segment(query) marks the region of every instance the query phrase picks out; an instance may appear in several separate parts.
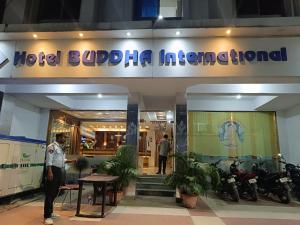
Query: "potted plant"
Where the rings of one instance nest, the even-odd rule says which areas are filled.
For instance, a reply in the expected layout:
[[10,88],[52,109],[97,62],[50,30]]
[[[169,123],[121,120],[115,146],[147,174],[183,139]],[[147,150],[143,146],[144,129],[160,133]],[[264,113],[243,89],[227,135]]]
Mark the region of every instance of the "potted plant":
[[167,176],[165,182],[174,188],[179,188],[179,189],[184,206],[188,208],[195,208],[198,200],[198,196],[204,194],[208,191],[211,186],[214,189],[218,184],[219,177],[215,173],[209,164],[201,162],[197,159],[197,155],[190,153],[191,154],[183,153],[177,153],[174,155],[176,162],[177,168],[175,172]]
[[128,145],[124,145],[119,148],[116,153],[116,156],[110,160],[106,161],[103,168],[109,175],[118,176],[119,178],[117,184],[117,188],[118,192],[117,201],[121,199],[124,194],[125,188],[129,185],[130,181],[136,179],[138,175],[138,172],[136,162],[136,148],[133,146]]

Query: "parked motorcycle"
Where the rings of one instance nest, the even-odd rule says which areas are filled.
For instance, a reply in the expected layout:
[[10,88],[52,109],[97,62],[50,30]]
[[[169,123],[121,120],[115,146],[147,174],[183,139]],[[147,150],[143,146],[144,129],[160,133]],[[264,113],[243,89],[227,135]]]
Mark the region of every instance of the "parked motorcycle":
[[242,161],[234,160],[232,164],[230,166],[230,170],[231,174],[236,175],[236,184],[238,189],[239,195],[245,197],[249,198],[254,201],[257,201],[258,199],[257,182],[257,177],[255,173],[248,172],[244,170],[240,169],[239,170],[239,165],[243,163],[245,161]]
[[272,173],[271,173],[261,166],[265,163],[262,162],[260,163],[254,163],[252,167],[253,172],[258,176],[257,183],[258,188],[258,192],[265,195],[272,194],[278,196],[281,202],[286,204],[290,202],[291,200],[291,192],[290,187],[288,183],[289,179],[285,174],[280,172]]
[[239,195],[239,193],[236,185],[236,181],[235,179],[236,175],[230,174],[219,168],[216,166],[222,161],[220,160],[216,162],[211,164],[213,166],[216,168],[217,168],[220,178],[221,183],[220,184],[217,191],[220,194],[224,197],[226,197],[230,196],[233,201],[238,202],[240,198]]
[[292,190],[294,193],[298,201],[300,201],[300,166],[297,166],[293,164],[289,163],[288,163],[285,161],[279,160],[279,162],[285,165],[285,169],[287,173],[287,175],[291,180],[291,186]]

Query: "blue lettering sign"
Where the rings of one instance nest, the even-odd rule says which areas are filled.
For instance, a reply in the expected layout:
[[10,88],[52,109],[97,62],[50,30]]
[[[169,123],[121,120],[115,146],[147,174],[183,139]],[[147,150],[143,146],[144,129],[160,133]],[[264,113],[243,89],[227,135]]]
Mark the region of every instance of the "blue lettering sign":
[[87,66],[94,66],[95,64],[95,60],[96,52],[94,51],[85,50],[82,57],[83,64]]
[[210,63],[212,66],[216,61],[216,53],[214,52],[206,52],[204,58],[205,58],[205,62],[206,64]]
[[257,51],[257,61],[268,61],[268,52],[266,51]]
[[[259,50],[255,51],[253,50],[239,51],[235,49],[230,49],[229,51],[215,52],[207,52],[203,51],[193,52],[194,51],[186,52],[180,50],[177,52],[168,52],[164,49],[159,50],[159,65],[161,66],[176,65],[178,62],[182,67],[187,62],[192,65],[202,64],[205,65],[213,65],[217,62],[221,65],[227,65],[231,62],[233,65],[244,64],[247,62],[260,62],[277,61],[286,62],[288,59],[286,47],[282,47],[278,50],[269,51],[265,50]],[[139,54],[138,50],[128,50],[124,51],[118,50],[86,50],[81,53],[79,50],[70,50],[68,53],[68,63],[73,66],[77,66],[81,63],[86,66],[100,66],[106,63],[115,66],[122,62],[122,59],[126,67],[130,65],[130,61],[132,61],[133,66],[137,66],[139,62],[144,67],[147,63],[152,65],[152,50],[144,50]],[[55,66],[60,64],[61,56],[61,51],[57,51],[56,53],[45,54],[43,51],[36,54],[29,53],[28,55],[26,51],[15,51],[14,60],[14,66],[21,65],[33,66],[38,62],[38,66],[44,66],[46,62],[50,66]]]
[[122,51],[118,50],[113,50],[110,52],[109,61],[110,63],[114,65],[118,64],[122,61],[123,55]]
[[181,49],[178,53],[179,64],[184,65],[185,63],[185,54]]
[[133,60],[133,64],[136,65],[138,64],[138,51],[136,50],[133,51],[133,54],[130,53],[130,50],[126,50],[125,55],[125,65],[129,66],[127,65],[129,65],[129,60]]
[[230,57],[233,64],[237,64],[238,62],[237,56],[237,52],[233,49],[231,49],[230,53]]
[[172,65],[176,65],[176,54],[171,52],[170,53],[166,53],[166,54],[165,58],[166,56],[165,62],[168,66],[172,60]]
[[70,64],[75,66],[80,64],[80,52],[76,50],[73,50],[69,51],[69,56],[68,60],[69,64]]
[[246,59],[246,60],[251,62],[252,61],[256,58],[256,52],[254,51],[246,51],[244,55]]
[[142,66],[145,66],[147,61],[148,64],[151,64],[152,62],[152,50],[143,50],[145,51],[141,52],[140,57],[140,62]]
[[160,65],[163,65],[165,62],[165,51],[163,48],[161,51],[160,49],[159,58]]
[[223,65],[227,65],[228,63],[228,52],[220,52],[219,54],[218,52],[217,59],[219,63],[219,64]]
[[24,51],[21,53],[18,51],[15,52],[14,60],[14,64],[15,66],[20,64],[23,65],[25,64],[26,58],[26,51]]
[[108,59],[109,54],[108,51],[102,50],[98,50],[97,53],[97,64],[101,64],[105,63]]
[[198,57],[196,53],[194,52],[188,52],[186,56],[187,60],[190,64],[197,64],[198,62]]
[[35,54],[28,54],[28,56],[26,58],[26,64],[29,66],[33,66],[37,60],[37,58]]

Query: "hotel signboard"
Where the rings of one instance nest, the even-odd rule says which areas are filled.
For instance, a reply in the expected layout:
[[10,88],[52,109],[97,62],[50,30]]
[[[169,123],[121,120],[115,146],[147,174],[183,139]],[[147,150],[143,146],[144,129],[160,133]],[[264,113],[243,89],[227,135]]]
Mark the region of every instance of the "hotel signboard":
[[[300,57],[299,38],[215,38],[195,39],[191,38],[171,39],[109,39],[73,40],[42,40],[7,42],[9,51],[1,51],[5,59],[4,67],[9,67],[4,70],[0,69],[0,77],[13,78],[36,78],[55,77],[59,78],[110,77],[210,77],[265,76],[299,76],[300,65],[297,61]],[[1,42],[0,47],[6,43]]]

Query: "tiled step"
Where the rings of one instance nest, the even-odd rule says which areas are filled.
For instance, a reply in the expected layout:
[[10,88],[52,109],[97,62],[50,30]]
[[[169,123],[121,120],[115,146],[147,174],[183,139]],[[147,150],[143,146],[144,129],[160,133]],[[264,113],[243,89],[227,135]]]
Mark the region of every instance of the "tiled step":
[[173,190],[168,186],[165,183],[164,185],[165,177],[166,176],[158,175],[152,175],[148,176],[140,176],[137,181],[136,186],[136,191],[137,195],[156,196],[160,196],[173,197],[175,194],[175,190]]
[[157,175],[156,176],[152,175],[153,176],[141,176],[138,178],[138,182],[143,182],[147,183],[151,182],[156,183],[162,183],[163,185],[165,178],[165,176]]
[[164,184],[165,183],[161,183],[147,182],[137,182],[136,185],[137,188],[144,189],[160,189],[164,190],[165,189],[169,189],[169,186]]
[[136,192],[137,190],[137,195],[155,196],[161,196],[170,197],[174,197],[175,195],[175,190],[167,189],[168,190],[164,189],[165,190],[161,189],[138,189],[137,187]]

